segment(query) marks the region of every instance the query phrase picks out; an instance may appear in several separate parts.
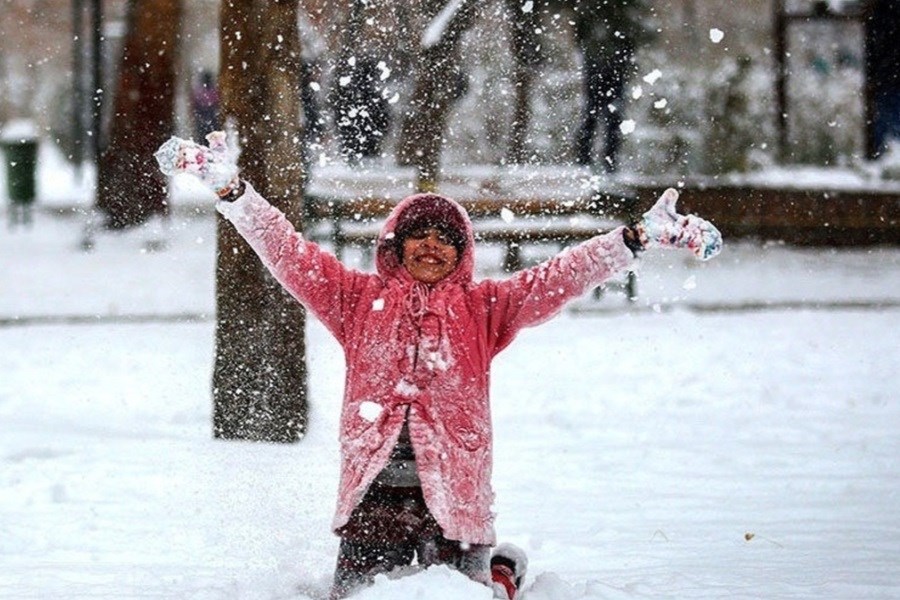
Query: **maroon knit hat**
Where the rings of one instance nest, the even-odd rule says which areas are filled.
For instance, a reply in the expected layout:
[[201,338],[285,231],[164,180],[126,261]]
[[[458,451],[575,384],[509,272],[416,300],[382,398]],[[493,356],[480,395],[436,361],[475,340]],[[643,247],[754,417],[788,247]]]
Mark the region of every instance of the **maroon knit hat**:
[[412,203],[399,215],[394,230],[394,248],[398,258],[402,260],[403,241],[411,234],[417,230],[431,227],[436,229],[448,237],[460,255],[466,244],[466,223],[464,217],[453,203],[440,195],[427,193],[415,196]]

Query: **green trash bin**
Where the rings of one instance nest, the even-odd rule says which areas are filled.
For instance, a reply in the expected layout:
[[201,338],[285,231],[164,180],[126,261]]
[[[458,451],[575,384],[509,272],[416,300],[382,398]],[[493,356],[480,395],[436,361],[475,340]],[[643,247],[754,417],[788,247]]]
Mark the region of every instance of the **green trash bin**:
[[35,200],[36,194],[36,176],[38,141],[34,139],[20,139],[18,140],[2,140],[1,145],[6,159],[7,177],[7,189],[10,200],[14,203],[25,205],[31,204]]
[[26,223],[31,221],[31,205],[36,199],[36,174],[39,142],[34,124],[26,120],[19,120],[6,124],[0,136],[0,147],[5,159],[7,182],[7,194],[12,204],[11,211],[11,223],[21,222]]

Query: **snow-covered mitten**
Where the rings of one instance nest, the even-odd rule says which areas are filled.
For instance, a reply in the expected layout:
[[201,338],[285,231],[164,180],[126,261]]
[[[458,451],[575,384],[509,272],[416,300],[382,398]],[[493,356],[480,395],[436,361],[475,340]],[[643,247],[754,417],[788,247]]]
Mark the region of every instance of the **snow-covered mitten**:
[[525,553],[518,547],[509,543],[499,545],[494,551],[490,561],[492,581],[495,593],[495,597],[502,598],[506,597],[510,600],[514,600],[524,580],[528,562]]
[[656,247],[687,248],[701,260],[707,260],[715,256],[721,251],[723,243],[721,234],[712,223],[694,215],[682,215],[677,213],[675,207],[679,195],[676,190],[668,188],[654,205],[633,228],[644,248]]
[[239,186],[237,155],[230,150],[226,142],[226,134],[222,131],[216,131],[207,135],[208,146],[173,136],[161,146],[154,155],[162,172],[169,177],[179,173],[186,173],[194,175],[221,198],[227,195]]

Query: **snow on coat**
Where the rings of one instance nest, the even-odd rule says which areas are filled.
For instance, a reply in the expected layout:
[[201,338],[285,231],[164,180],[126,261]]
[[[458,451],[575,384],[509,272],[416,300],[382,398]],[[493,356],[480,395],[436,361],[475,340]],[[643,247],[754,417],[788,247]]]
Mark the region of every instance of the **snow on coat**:
[[[376,251],[377,274],[352,270],[295,231],[287,219],[248,185],[246,194],[232,203],[220,202],[216,208],[231,221],[286,290],[315,314],[342,345],[347,367],[340,427],[341,467],[338,501],[333,526],[336,530],[345,525],[371,483],[387,463],[407,417],[425,502],[447,538],[475,544],[494,544],[492,473],[492,432],[489,396],[489,376],[492,359],[513,340],[521,328],[536,325],[557,314],[566,302],[581,295],[632,264],[634,257],[624,244],[621,228],[588,240],[535,267],[518,272],[507,280],[473,281],[474,243],[472,224],[464,209],[452,200],[431,194],[414,195],[398,203],[383,226]],[[430,287],[413,279],[402,265],[394,248],[394,230],[405,211],[433,202],[448,203],[458,214],[467,239],[454,272]]]

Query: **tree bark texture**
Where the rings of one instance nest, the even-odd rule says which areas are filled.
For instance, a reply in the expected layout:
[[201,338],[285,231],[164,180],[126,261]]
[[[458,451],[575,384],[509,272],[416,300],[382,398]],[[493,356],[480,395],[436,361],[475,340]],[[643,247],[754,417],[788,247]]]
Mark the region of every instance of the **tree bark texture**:
[[[305,313],[301,305],[285,293],[230,224],[220,217],[217,231],[218,251],[216,273],[217,328],[213,378],[214,436],[221,438],[294,443],[306,432],[307,408]],[[302,198],[304,183],[301,148],[300,103],[300,48],[297,27],[298,0],[224,0],[221,7],[220,84],[223,120],[236,130],[241,146],[240,166],[242,177],[285,214],[302,231]]]
[[138,225],[154,215],[167,213],[165,180],[159,173],[153,154],[174,130],[175,67],[177,63],[178,37],[183,9],[181,0],[131,0],[128,13],[127,28],[116,89],[108,144],[100,156],[96,205],[106,215],[106,227],[117,229]]
[[480,4],[474,0],[463,0],[445,26],[439,39],[431,45],[420,44],[414,85],[409,112],[402,118],[397,151],[398,164],[416,167],[419,191],[430,191],[436,188],[441,150],[450,110],[454,101],[459,98],[465,87],[465,80],[461,68],[461,57],[460,42],[464,33],[472,26]]

